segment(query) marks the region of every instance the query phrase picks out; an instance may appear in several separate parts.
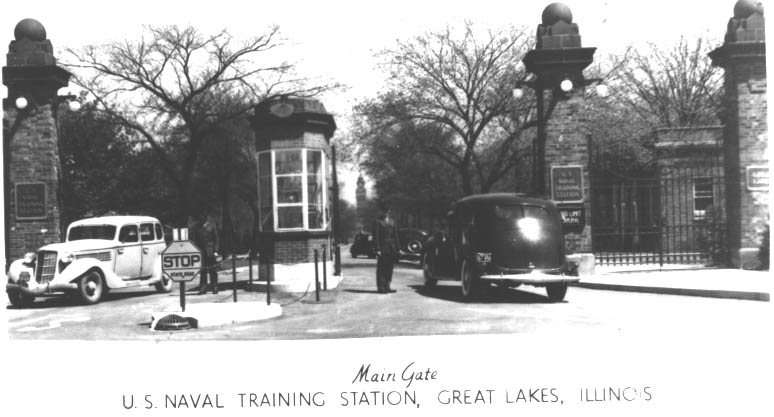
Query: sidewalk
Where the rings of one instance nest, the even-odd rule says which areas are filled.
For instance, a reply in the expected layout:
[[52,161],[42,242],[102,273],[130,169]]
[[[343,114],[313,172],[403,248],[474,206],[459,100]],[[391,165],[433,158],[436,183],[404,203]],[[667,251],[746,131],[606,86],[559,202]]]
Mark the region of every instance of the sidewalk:
[[575,286],[593,289],[681,295],[747,300],[770,301],[771,288],[774,281],[769,271],[756,271],[735,269],[696,268],[682,269],[677,265],[647,270],[638,270],[622,267],[609,267],[597,266],[593,275],[581,276],[581,280]]

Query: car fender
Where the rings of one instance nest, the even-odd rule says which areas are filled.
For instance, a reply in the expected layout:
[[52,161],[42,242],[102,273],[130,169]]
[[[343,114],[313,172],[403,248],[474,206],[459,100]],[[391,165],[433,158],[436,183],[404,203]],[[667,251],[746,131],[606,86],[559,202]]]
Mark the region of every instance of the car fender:
[[34,277],[34,270],[31,266],[24,264],[23,259],[19,259],[12,262],[7,273],[7,277],[11,283],[17,283],[22,272],[28,272],[30,275],[30,277]]
[[124,282],[111,270],[104,267],[104,262],[91,258],[75,259],[71,264],[60,273],[57,280],[63,282],[69,282],[74,283],[90,270],[97,269],[102,275],[105,281],[105,284],[110,288],[119,288],[125,286]]

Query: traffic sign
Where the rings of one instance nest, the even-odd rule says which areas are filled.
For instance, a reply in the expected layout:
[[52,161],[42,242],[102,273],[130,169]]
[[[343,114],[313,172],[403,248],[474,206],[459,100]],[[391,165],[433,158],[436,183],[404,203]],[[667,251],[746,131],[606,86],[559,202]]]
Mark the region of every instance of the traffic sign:
[[162,253],[162,270],[165,275],[175,282],[184,282],[191,281],[200,274],[202,266],[202,258],[201,251],[192,241],[173,241]]

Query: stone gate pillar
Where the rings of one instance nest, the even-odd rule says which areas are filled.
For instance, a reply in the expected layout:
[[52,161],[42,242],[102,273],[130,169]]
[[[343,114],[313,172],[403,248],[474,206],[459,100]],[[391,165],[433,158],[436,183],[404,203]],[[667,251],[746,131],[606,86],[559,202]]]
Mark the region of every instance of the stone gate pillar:
[[15,40],[11,41],[7,56],[7,65],[2,68],[3,83],[8,89],[8,98],[3,100],[3,136],[5,219],[5,252],[6,262],[22,257],[25,252],[34,251],[43,244],[60,241],[60,200],[59,196],[60,168],[56,114],[59,103],[57,91],[68,84],[70,73],[57,65],[51,42],[46,37],[46,31],[41,23],[33,19],[24,19],[17,24],[14,31]]
[[534,189],[538,193],[548,195],[558,203],[563,214],[568,221],[565,228],[568,253],[591,253],[590,198],[588,137],[585,128],[584,105],[584,93],[587,83],[582,72],[592,61],[596,48],[582,47],[578,25],[572,22],[572,11],[562,3],[552,3],[543,10],[542,23],[538,26],[535,49],[528,52],[523,61],[527,71],[537,75],[532,85],[538,96],[538,132],[535,153]]
[[[332,228],[332,168],[330,140],[336,128],[333,118],[318,100],[296,98],[283,98],[264,102],[256,106],[252,122],[256,135],[259,222],[256,243],[261,261],[259,279],[264,282],[272,278],[274,288],[281,291],[315,291],[314,250],[318,251],[319,262],[318,272],[322,286],[324,261],[327,274],[328,289],[338,285],[339,277],[333,277],[333,264],[330,252],[333,241]],[[323,258],[323,246],[327,256]]]
[[752,0],[739,0],[734,7],[734,15],[729,21],[724,44],[710,53],[713,65],[721,67],[725,70],[724,125],[724,154],[725,162],[727,233],[732,265],[745,268],[754,268],[759,264],[757,255],[768,218],[769,185],[767,115],[766,47],[763,8],[761,4]]

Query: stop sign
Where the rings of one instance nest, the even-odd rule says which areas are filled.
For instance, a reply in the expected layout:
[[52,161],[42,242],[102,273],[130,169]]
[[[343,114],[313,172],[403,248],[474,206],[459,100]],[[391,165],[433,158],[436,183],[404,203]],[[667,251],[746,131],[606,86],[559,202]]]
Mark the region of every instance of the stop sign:
[[165,275],[175,282],[187,281],[191,281],[198,276],[201,271],[202,265],[202,258],[201,251],[192,241],[174,241],[161,253],[162,263],[162,270]]

